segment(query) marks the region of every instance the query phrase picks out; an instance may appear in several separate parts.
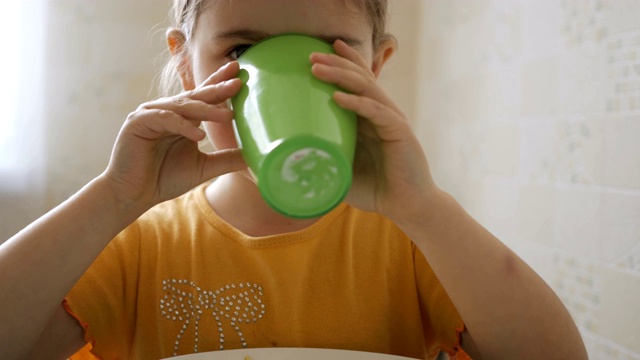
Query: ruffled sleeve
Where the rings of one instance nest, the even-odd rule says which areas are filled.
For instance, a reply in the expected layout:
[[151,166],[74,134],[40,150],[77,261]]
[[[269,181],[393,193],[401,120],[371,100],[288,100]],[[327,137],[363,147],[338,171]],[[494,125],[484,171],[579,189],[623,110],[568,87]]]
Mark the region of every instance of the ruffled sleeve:
[[113,239],[67,295],[63,304],[68,313],[76,319],[84,330],[85,339],[88,344],[71,358],[75,360],[96,358],[103,359],[119,359],[128,354],[131,345],[132,333],[136,315],[135,300],[137,286],[139,255],[139,231],[136,222]]

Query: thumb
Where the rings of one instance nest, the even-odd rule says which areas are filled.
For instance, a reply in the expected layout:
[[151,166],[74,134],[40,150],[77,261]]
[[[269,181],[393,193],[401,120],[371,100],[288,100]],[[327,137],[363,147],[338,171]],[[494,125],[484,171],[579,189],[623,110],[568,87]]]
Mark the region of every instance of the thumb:
[[202,182],[228,173],[246,169],[247,166],[241,154],[241,150],[237,148],[235,149],[227,149],[216,151],[206,155],[206,159],[202,171]]

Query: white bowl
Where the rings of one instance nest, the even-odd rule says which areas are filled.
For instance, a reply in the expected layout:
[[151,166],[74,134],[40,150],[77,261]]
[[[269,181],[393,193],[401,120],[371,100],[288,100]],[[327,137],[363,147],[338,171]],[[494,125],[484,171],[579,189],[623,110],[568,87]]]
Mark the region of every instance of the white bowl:
[[179,356],[170,358],[172,360],[302,360],[324,360],[326,359],[337,360],[415,360],[416,359],[406,357],[375,353],[357,351],[325,349],[297,348],[259,348],[257,349],[247,349],[216,351]]

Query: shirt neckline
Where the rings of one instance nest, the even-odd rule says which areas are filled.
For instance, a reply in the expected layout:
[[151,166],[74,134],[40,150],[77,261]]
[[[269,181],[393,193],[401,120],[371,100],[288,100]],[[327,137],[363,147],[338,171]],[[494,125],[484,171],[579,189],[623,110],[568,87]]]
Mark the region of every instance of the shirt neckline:
[[258,237],[250,236],[237,229],[220,217],[208,203],[205,192],[209,183],[204,183],[194,190],[195,201],[201,213],[212,226],[225,235],[247,247],[257,248],[261,247],[282,246],[301,242],[310,239],[314,237],[328,226],[345,211],[348,207],[347,203],[342,203],[308,227],[304,229],[292,232],[280,234]]

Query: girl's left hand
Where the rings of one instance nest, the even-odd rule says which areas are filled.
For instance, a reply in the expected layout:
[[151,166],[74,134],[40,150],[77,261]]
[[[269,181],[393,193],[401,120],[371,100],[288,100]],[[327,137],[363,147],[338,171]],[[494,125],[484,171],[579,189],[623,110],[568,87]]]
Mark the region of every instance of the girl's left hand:
[[426,157],[405,115],[376,82],[376,76],[371,69],[371,65],[355,50],[339,39],[334,45],[337,55],[331,54],[313,53],[311,58],[313,74],[320,80],[334,84],[351,93],[338,92],[334,93],[334,99],[339,106],[354,111],[359,117],[357,146],[354,162],[354,172],[353,185],[347,199],[347,203],[366,211],[374,211],[382,214],[397,222],[409,220],[422,214],[430,196],[437,193],[438,189],[431,176]]

